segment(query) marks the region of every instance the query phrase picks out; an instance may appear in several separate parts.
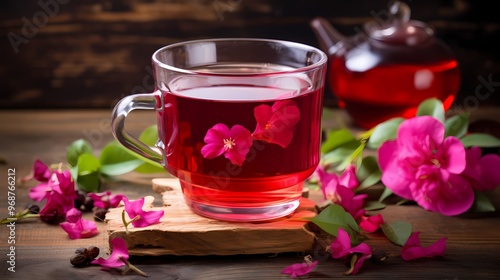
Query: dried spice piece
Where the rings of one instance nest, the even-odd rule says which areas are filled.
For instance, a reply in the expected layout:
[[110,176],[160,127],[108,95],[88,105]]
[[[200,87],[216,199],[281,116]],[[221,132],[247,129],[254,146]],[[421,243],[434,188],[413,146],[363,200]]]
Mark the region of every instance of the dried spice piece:
[[73,266],[78,267],[84,267],[89,265],[99,254],[100,250],[97,246],[91,246],[87,248],[78,248],[75,250],[75,254],[70,258],[70,262]]
[[93,210],[94,218],[95,221],[102,222],[105,220],[105,217],[108,211],[108,210],[103,208],[97,207],[96,206]]

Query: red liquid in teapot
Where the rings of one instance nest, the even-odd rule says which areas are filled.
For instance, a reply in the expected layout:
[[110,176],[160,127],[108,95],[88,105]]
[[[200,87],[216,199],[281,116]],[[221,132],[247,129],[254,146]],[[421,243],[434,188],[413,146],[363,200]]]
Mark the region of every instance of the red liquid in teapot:
[[329,80],[340,107],[345,108],[356,124],[363,128],[368,129],[384,121],[394,117],[400,117],[409,118],[414,117],[419,104],[426,99],[434,97],[442,101],[446,111],[452,104],[459,88],[460,74],[456,60],[444,61],[430,65],[380,65],[363,72],[350,71],[346,68],[344,58],[335,57],[332,61]]

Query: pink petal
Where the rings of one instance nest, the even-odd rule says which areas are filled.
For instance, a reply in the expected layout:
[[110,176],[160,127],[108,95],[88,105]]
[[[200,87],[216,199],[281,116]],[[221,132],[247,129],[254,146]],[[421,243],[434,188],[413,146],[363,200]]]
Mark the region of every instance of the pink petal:
[[331,177],[331,179],[327,184],[321,183],[321,189],[323,193],[324,197],[324,199],[334,201],[338,201],[337,197],[337,187],[339,186],[338,181],[339,180],[335,177]]
[[220,143],[210,143],[203,146],[201,150],[201,154],[202,154],[204,158],[211,159],[216,157],[219,156],[224,153],[225,150],[224,147],[222,139]]
[[311,272],[318,263],[318,261],[316,261],[310,264],[310,265],[306,263],[296,263],[286,267],[280,272],[283,274],[290,274],[292,278],[305,275]]
[[332,255],[333,258],[340,258],[345,256],[349,254],[349,250],[351,249],[351,244],[350,237],[347,232],[343,229],[339,227],[336,239],[330,244],[330,248]]
[[426,150],[429,154],[433,152],[431,151],[437,150],[441,143],[443,142],[445,133],[445,127],[440,121],[430,116],[418,116],[406,120],[402,122],[398,129],[397,134],[398,145],[400,149],[410,154],[419,153]]
[[142,217],[141,218],[133,222],[132,223],[133,226],[138,228],[142,227],[146,227],[153,224],[159,223],[160,219],[162,218],[164,214],[164,210],[153,210],[149,211],[143,211],[143,212],[140,216]]
[[367,194],[354,195],[353,190],[347,188],[341,185],[337,185],[336,194],[334,202],[343,207],[345,211],[352,215],[354,219],[357,219],[366,212],[363,208],[364,201],[367,197]]
[[139,200],[130,201],[124,196],[123,201],[125,205],[125,210],[130,219],[134,219],[137,215],[139,218],[131,223],[135,227],[145,227],[159,222],[164,213],[164,210],[152,211],[146,211],[142,210],[144,203],[145,198],[137,199]]
[[82,216],[82,212],[75,208],[71,208],[66,214],[66,221],[70,223],[77,223],[80,219],[81,221]]
[[110,241],[112,248],[112,253],[108,259],[105,259],[101,257],[91,262],[93,264],[102,265],[103,269],[116,268],[124,266],[126,264],[120,259],[128,260],[129,256],[127,246],[125,242],[122,238],[114,238]]
[[271,107],[267,105],[261,105],[254,108],[254,116],[257,122],[257,126],[253,134],[261,134],[262,132],[265,128],[268,122],[271,118],[273,112]]
[[419,237],[419,232],[414,232],[409,238],[405,244],[402,249],[402,256],[403,260],[407,261],[415,259],[424,257],[429,258],[437,256],[443,256],[445,252],[446,246],[446,237],[440,239],[433,244],[427,247],[421,247]]
[[44,163],[38,159],[36,159],[34,163],[33,170],[33,176],[35,180],[42,182],[47,182],[50,178],[52,173],[49,167]]
[[357,274],[359,270],[367,259],[371,258],[372,254],[370,253],[368,254],[364,254],[359,258],[358,259],[354,265],[353,269],[351,273],[352,275],[356,275]]
[[381,180],[384,185],[397,195],[403,198],[412,200],[413,198],[412,193],[409,187],[414,180],[414,171],[409,166],[401,164],[398,159],[399,150],[398,149],[398,143],[395,139],[391,141],[387,141],[382,144],[378,151],[378,162],[382,172]]
[[339,184],[340,184],[350,189],[355,189],[359,184],[359,183],[356,177],[356,168],[353,164],[349,164],[346,168],[341,175],[339,179]]
[[39,202],[46,198],[47,194],[52,190],[51,186],[52,185],[46,182],[45,183],[41,183],[34,187],[30,189],[29,196],[32,200]]
[[437,151],[436,157],[439,161],[440,167],[441,168],[448,170],[448,172],[458,174],[464,170],[466,166],[466,156],[465,149],[463,145],[458,138],[454,137],[447,137]]
[[225,151],[224,146],[223,140],[230,137],[230,133],[229,129],[226,125],[219,123],[210,128],[207,132],[204,138],[206,145],[202,147],[201,152],[204,157],[209,159],[214,158],[220,155]]
[[461,174],[464,178],[468,180],[473,188],[478,191],[487,191],[495,189],[496,187],[500,185],[500,174],[497,167],[500,166],[500,156],[493,154],[489,154],[481,157],[482,152],[480,147],[475,146],[466,150],[466,160],[467,162],[465,170]]
[[271,143],[277,144],[284,148],[288,146],[293,138],[293,134],[295,126],[300,118],[300,112],[294,101],[287,100],[285,101],[276,101],[271,109],[266,105],[260,105],[254,109],[254,115],[257,121],[257,126],[253,134],[254,140],[262,140]]
[[443,188],[441,193],[440,198],[437,203],[437,208],[438,212],[444,215],[451,216],[458,215],[464,213],[471,208],[474,202],[474,193],[473,189],[470,185],[470,183],[459,175],[451,174],[449,178],[445,188]]
[[372,216],[367,217],[363,216],[361,221],[359,225],[365,231],[372,233],[379,229],[381,225],[385,223],[383,218],[381,214],[379,213],[378,215]]
[[350,237],[347,232],[343,229],[339,227],[337,236],[335,240],[331,243],[330,248],[333,258],[340,258],[354,253],[371,254],[371,250],[366,243],[362,243],[354,247],[351,247]]

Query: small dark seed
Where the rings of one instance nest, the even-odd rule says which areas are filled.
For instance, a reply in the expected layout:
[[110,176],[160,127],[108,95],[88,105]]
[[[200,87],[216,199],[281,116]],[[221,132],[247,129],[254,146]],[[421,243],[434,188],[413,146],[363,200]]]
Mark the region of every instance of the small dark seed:
[[83,205],[86,211],[92,211],[92,210],[94,206],[94,200],[91,198],[87,196],[85,199],[85,201]]
[[75,254],[85,254],[87,249],[82,247],[80,248],[78,248],[75,250]]
[[90,246],[90,247],[86,249],[86,253],[85,254],[89,259],[93,260],[99,255],[100,251],[100,249],[98,247],[94,246]]
[[90,261],[91,261],[88,257],[83,254],[75,254],[71,257],[70,262],[71,264],[76,267],[83,267],[89,265]]
[[388,257],[385,251],[381,250],[382,251],[376,251],[372,253],[371,261],[375,263],[383,263],[387,258]]
[[108,210],[103,208],[99,208],[95,207],[93,211],[94,215],[94,220],[96,221],[103,222],[105,219],[106,213],[107,215]]
[[39,214],[40,210],[40,207],[39,206],[34,204],[30,204],[30,206],[29,204],[27,208],[29,211],[29,213],[34,214]]

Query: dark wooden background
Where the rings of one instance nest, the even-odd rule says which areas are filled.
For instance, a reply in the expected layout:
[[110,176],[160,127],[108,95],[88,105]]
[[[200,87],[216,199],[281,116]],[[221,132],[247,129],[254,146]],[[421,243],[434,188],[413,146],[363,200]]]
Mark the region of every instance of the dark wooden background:
[[[153,90],[150,62],[151,54],[161,46],[183,40],[222,37],[258,37],[290,40],[319,46],[309,25],[310,20],[317,16],[324,16],[338,29],[347,35],[355,33],[365,22],[373,20],[372,14],[387,11],[387,1],[375,0],[341,1],[299,0],[295,1],[279,0],[106,0],[102,1],[50,0],[31,1],[1,0],[0,7],[1,63],[0,108],[111,108],[118,99],[128,94]],[[422,0],[418,1],[406,1],[412,9],[412,18],[427,22],[458,56],[463,78],[456,105],[470,109],[483,105],[500,104],[500,69],[499,65],[500,35],[499,12],[491,7],[491,2],[467,0]],[[331,104],[331,92],[327,89],[327,104]],[[45,9],[38,3],[53,3]]]

